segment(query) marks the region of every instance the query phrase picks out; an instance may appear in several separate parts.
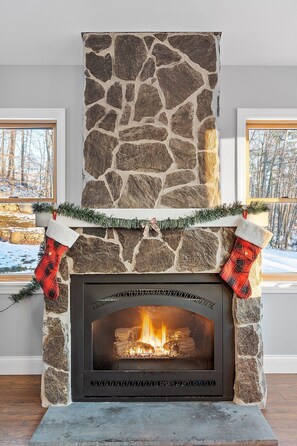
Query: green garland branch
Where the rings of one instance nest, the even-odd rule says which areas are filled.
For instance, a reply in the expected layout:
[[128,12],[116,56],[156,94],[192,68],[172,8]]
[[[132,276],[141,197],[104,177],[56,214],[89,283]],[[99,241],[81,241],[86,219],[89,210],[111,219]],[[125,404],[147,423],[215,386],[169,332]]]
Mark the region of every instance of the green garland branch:
[[[40,285],[37,281],[35,277],[33,277],[31,281],[27,284],[17,293],[10,295],[9,298],[14,302],[8,306],[0,311],[0,313],[4,312],[14,305],[14,304],[18,303],[23,300],[27,299],[33,296],[35,292],[39,289],[40,289]],[[45,243],[41,243],[38,254],[38,261],[40,260],[43,255],[45,251]]]
[[[38,203],[33,205],[33,209],[35,213],[51,213],[56,210],[58,215],[75,219],[95,224],[103,228],[117,228],[136,229],[143,228],[149,221],[138,218],[129,219],[110,217],[104,213],[96,211],[92,209],[82,208],[76,205],[67,202],[59,205],[57,209],[51,204],[45,203]],[[173,219],[168,218],[157,222],[158,226],[161,230],[186,228],[199,223],[206,223],[223,217],[241,215],[245,208],[249,214],[258,214],[263,212],[267,212],[269,208],[267,204],[263,202],[252,202],[249,206],[245,206],[238,202],[228,205],[224,204],[213,208],[195,210],[192,215]],[[10,296],[14,303],[0,312],[4,312],[14,304],[31,297],[41,287],[34,277],[30,282],[17,293]],[[42,243],[38,255],[40,259],[44,252],[45,247]]]
[[[130,219],[110,217],[104,213],[96,211],[92,209],[84,208],[67,202],[59,205],[57,209],[51,204],[45,203],[40,203],[34,204],[33,209],[35,213],[52,213],[55,209],[59,215],[95,224],[103,228],[114,228],[137,229],[144,227],[149,221],[136,218]],[[253,202],[249,205],[245,207],[239,201],[229,205],[224,204],[213,208],[195,210],[191,215],[174,219],[169,218],[162,220],[158,220],[157,224],[160,230],[186,228],[199,223],[204,223],[224,217],[238,215],[242,214],[243,210],[246,208],[249,214],[258,214],[269,210],[268,205],[263,202]]]

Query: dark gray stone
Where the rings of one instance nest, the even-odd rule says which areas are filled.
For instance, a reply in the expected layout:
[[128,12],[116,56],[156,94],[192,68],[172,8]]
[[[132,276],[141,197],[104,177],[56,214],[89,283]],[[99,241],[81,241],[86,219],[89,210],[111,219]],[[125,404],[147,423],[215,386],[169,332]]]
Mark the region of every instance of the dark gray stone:
[[181,229],[175,229],[173,230],[169,229],[167,230],[163,230],[162,233],[162,237],[163,241],[169,245],[174,251],[176,250],[180,242],[183,232],[183,230]]
[[203,121],[206,117],[210,116],[213,114],[211,104],[212,106],[212,99],[213,95],[211,91],[206,89],[204,89],[197,97],[197,109],[196,114],[199,121]]
[[65,280],[65,281],[69,279],[69,272],[67,256],[63,256],[65,257],[62,257],[59,267],[59,271],[63,280]]
[[218,77],[217,73],[213,73],[215,74],[211,74],[208,76],[209,84],[210,88],[213,89],[216,87],[218,81]]
[[102,128],[108,131],[113,132],[115,128],[117,118],[117,114],[116,111],[112,110],[110,110],[106,115],[100,122],[97,126],[98,128]]
[[139,402],[135,403],[127,402],[95,402],[80,403],[76,402],[66,407],[50,407],[39,425],[30,442],[30,446],[84,445],[103,446],[199,446],[245,446],[277,446],[278,442],[268,423],[258,407],[253,406],[249,407],[240,406],[230,402],[215,402],[179,401],[177,402]]
[[110,47],[112,40],[110,35],[108,34],[103,34],[91,33],[93,34],[88,34],[85,40],[85,45],[87,48],[91,48],[94,52],[99,52]]
[[123,184],[123,181],[120,175],[113,171],[109,171],[105,176],[114,201],[115,201],[119,198]]
[[121,117],[120,124],[122,126],[124,126],[128,124],[130,119],[131,113],[131,108],[129,104],[126,104],[123,112]]
[[84,95],[85,93],[85,104],[88,105],[97,101],[105,97],[105,91],[104,89],[99,83],[92,79],[86,78],[85,90]]
[[153,59],[154,58],[149,58],[145,63],[143,66],[143,68],[140,75],[140,80],[143,82],[148,79],[153,77],[155,72],[155,63]]
[[116,154],[116,168],[120,170],[151,172],[164,172],[170,167],[173,161],[167,150],[166,145],[158,142],[146,143],[135,145],[137,144],[126,143],[122,144]]
[[133,254],[134,250],[136,246],[142,238],[143,236],[143,230],[133,229],[134,230],[124,229],[117,229],[116,231],[120,242],[124,251],[122,253],[124,261],[127,261],[132,262]]
[[105,82],[111,78],[112,74],[112,60],[110,54],[108,54],[103,57],[97,55],[93,52],[86,54],[86,68],[97,78],[104,82]]
[[117,139],[112,136],[96,130],[93,130],[87,137],[85,141],[84,148],[85,170],[96,179],[101,175],[109,168],[111,167],[112,159],[112,150],[116,147],[117,143]]
[[148,49],[150,49],[151,46],[154,40],[155,40],[153,36],[146,36],[145,35],[144,40],[146,44]]
[[146,84],[142,84],[139,88],[138,96],[136,101],[135,108],[135,114],[134,119],[137,121],[141,121],[142,118],[147,117],[153,117],[161,110],[162,106],[161,100],[158,91],[155,87]]
[[169,124],[168,123],[168,119],[165,112],[162,112],[159,117],[159,121],[165,125]]
[[102,238],[103,240],[106,236],[106,234],[107,230],[103,228],[93,227],[85,227],[87,228],[83,228],[83,234],[88,235],[89,235]]
[[44,323],[45,326],[44,331],[49,333],[44,336],[43,343],[43,361],[50,366],[64,371],[68,371],[68,343],[67,334],[64,332],[62,324],[59,318],[48,317]]
[[228,259],[230,255],[232,249],[236,238],[235,233],[235,228],[226,228],[226,227],[220,229],[222,240],[222,248],[223,248],[221,252],[220,266],[223,266]]
[[225,228],[221,228],[222,239],[222,243],[224,250],[230,253],[231,253],[232,248],[233,248],[236,237],[235,234],[235,228],[231,227],[232,228],[223,227]]
[[135,88],[134,84],[130,83],[128,85],[127,83],[126,90],[126,101],[129,102],[133,101],[134,100]]
[[197,161],[196,154],[196,149],[194,145],[190,142],[186,142],[177,138],[174,138],[169,140],[169,146],[173,154],[174,160],[176,164],[179,169],[193,169],[196,165]]
[[172,109],[180,104],[203,85],[203,79],[201,74],[193,69],[187,62],[183,62],[172,67],[160,68],[157,71],[157,77],[161,88],[165,97],[166,106],[168,109]]
[[183,236],[182,244],[179,251],[177,265],[177,271],[183,271],[196,272],[212,270],[216,268],[217,260],[216,258],[219,247],[219,242],[218,238],[214,233],[200,229],[192,229],[188,230],[185,230]]
[[162,42],[166,40],[167,36],[167,33],[157,33],[153,35],[159,40],[162,41]]
[[82,206],[94,208],[108,208],[113,207],[113,202],[104,182],[102,181],[89,181],[85,186],[82,195]]
[[117,108],[121,109],[122,105],[122,96],[123,94],[122,89],[122,85],[118,82],[116,82],[112,85],[111,85],[107,92],[107,96],[106,100],[108,104],[116,108]]
[[212,33],[203,33],[196,35],[182,35],[172,36],[168,38],[169,42],[173,47],[178,49],[183,52],[194,62],[198,64],[203,68],[211,72],[216,71],[217,67],[217,52],[216,48],[215,39]]
[[241,299],[235,296],[234,297],[233,305],[234,311],[233,311],[235,318],[236,324],[246,324],[259,323],[261,319],[262,306],[261,297],[245,299]]
[[115,239],[114,234],[114,230],[110,228],[108,228],[107,231],[107,239],[111,239],[113,240]]
[[173,133],[186,138],[193,138],[193,118],[194,112],[193,103],[189,102],[179,108],[172,116],[171,121],[171,126]]
[[86,111],[86,126],[87,130],[90,130],[99,121],[104,117],[106,113],[106,109],[102,105],[96,104],[92,106]]
[[167,138],[168,134],[167,129],[163,127],[158,127],[151,125],[143,125],[141,126],[128,128],[119,132],[119,139],[122,141],[135,141],[144,139],[149,140],[163,141]]
[[180,55],[166,46],[158,43],[154,46],[152,53],[155,57],[156,59],[156,65],[158,66],[171,64],[171,63],[180,61],[181,58]]
[[259,338],[256,326],[250,325],[240,327],[236,327],[236,332],[237,346],[236,344],[238,354],[242,356],[256,356],[259,351]]
[[129,175],[127,182],[122,193],[121,197],[119,201],[119,207],[126,208],[151,208],[155,207],[156,201],[158,197],[162,187],[162,182],[160,178],[153,177],[148,175]]
[[163,194],[161,198],[161,205],[166,207],[179,208],[204,208],[209,206],[208,191],[207,186],[203,185],[197,185],[195,186],[182,186],[171,191]]
[[162,241],[154,239],[143,239],[139,247],[139,250],[136,256],[135,271],[140,272],[161,272],[165,271],[173,266],[175,255]]
[[[50,312],[58,314],[64,313],[64,312],[68,311],[68,285],[60,283],[59,284],[59,297],[57,300],[53,300],[46,298],[45,299],[45,307],[47,312]],[[68,266],[65,267],[65,256],[62,260],[61,264],[59,269],[60,273],[64,270],[64,273],[67,267],[67,274],[69,278],[68,270]]]
[[180,170],[166,175],[165,183],[164,188],[168,188],[179,185],[189,183],[195,180],[195,175],[193,171],[189,170]]
[[125,34],[127,35],[116,36],[115,43],[115,73],[118,78],[125,80],[135,80],[139,73],[146,58],[147,54],[146,47],[142,39],[134,35]]
[[119,258],[119,246],[111,242],[95,237],[88,237],[80,236],[77,240],[74,247],[71,247],[67,255],[73,259],[73,273],[85,274],[93,272],[96,273],[118,273],[125,272],[126,268]]
[[[68,392],[69,382],[68,373],[60,370],[56,370],[52,367],[48,367],[45,372],[44,379],[44,393],[50,404],[55,405],[59,405],[59,404],[63,405],[67,404],[68,400],[68,395],[67,397]],[[56,430],[56,427],[53,429]]]
[[264,397],[263,389],[260,386],[260,363],[258,359],[254,358],[248,358],[240,357],[237,359],[236,370],[236,376],[234,388],[235,394],[237,398],[241,400],[246,404],[257,403],[261,402]]

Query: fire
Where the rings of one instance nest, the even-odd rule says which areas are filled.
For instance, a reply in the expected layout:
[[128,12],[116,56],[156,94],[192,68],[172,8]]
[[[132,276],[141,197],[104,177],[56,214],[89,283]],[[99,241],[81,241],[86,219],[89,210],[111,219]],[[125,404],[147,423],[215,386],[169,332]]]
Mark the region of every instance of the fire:
[[143,311],[142,316],[141,333],[139,338],[136,343],[135,347],[130,349],[130,354],[135,355],[150,355],[161,356],[168,355],[169,353],[168,349],[164,349],[164,345],[167,341],[167,329],[166,325],[162,322],[161,328],[156,328],[154,325],[150,315],[148,311]]

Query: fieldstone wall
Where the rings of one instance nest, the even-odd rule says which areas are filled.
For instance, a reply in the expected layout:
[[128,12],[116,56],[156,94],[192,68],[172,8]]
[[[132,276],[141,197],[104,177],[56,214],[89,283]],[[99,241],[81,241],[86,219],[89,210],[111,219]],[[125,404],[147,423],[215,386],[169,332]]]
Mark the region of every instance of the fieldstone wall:
[[[69,294],[71,274],[138,273],[157,273],[196,272],[219,273],[233,246],[235,228],[199,228],[163,231],[159,234],[153,231],[120,229],[78,228],[80,236],[62,260],[59,268],[60,296],[58,301],[45,300],[45,307],[43,350],[44,368],[42,383],[42,402],[44,406],[71,403],[70,364],[70,298]],[[261,297],[260,276],[261,258],[259,257],[253,266],[250,276],[253,292],[251,299],[243,300],[233,296],[233,311],[235,331],[235,352],[236,374],[234,388],[235,394],[234,401],[239,404],[256,404],[264,408],[266,400],[266,385],[263,369],[263,353],[260,323],[261,317]]]
[[219,92],[218,85],[220,33],[83,33],[85,56],[85,94],[84,188],[82,196],[82,205],[95,208],[202,208],[219,204],[218,134],[216,121],[219,111]]

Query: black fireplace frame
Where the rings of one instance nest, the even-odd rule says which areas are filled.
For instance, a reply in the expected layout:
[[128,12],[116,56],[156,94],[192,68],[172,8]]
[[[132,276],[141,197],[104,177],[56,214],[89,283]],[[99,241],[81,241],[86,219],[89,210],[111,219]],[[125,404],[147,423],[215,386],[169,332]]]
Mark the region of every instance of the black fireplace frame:
[[[70,304],[71,330],[71,375],[72,401],[115,401],[190,400],[233,400],[234,366],[234,329],[232,313],[232,292],[222,281],[218,274],[177,274],[149,274],[71,275]],[[214,370],[149,371],[92,370],[92,336],[91,332],[92,322],[101,316],[123,309],[143,305],[172,305],[194,312],[215,321],[214,350]]]

